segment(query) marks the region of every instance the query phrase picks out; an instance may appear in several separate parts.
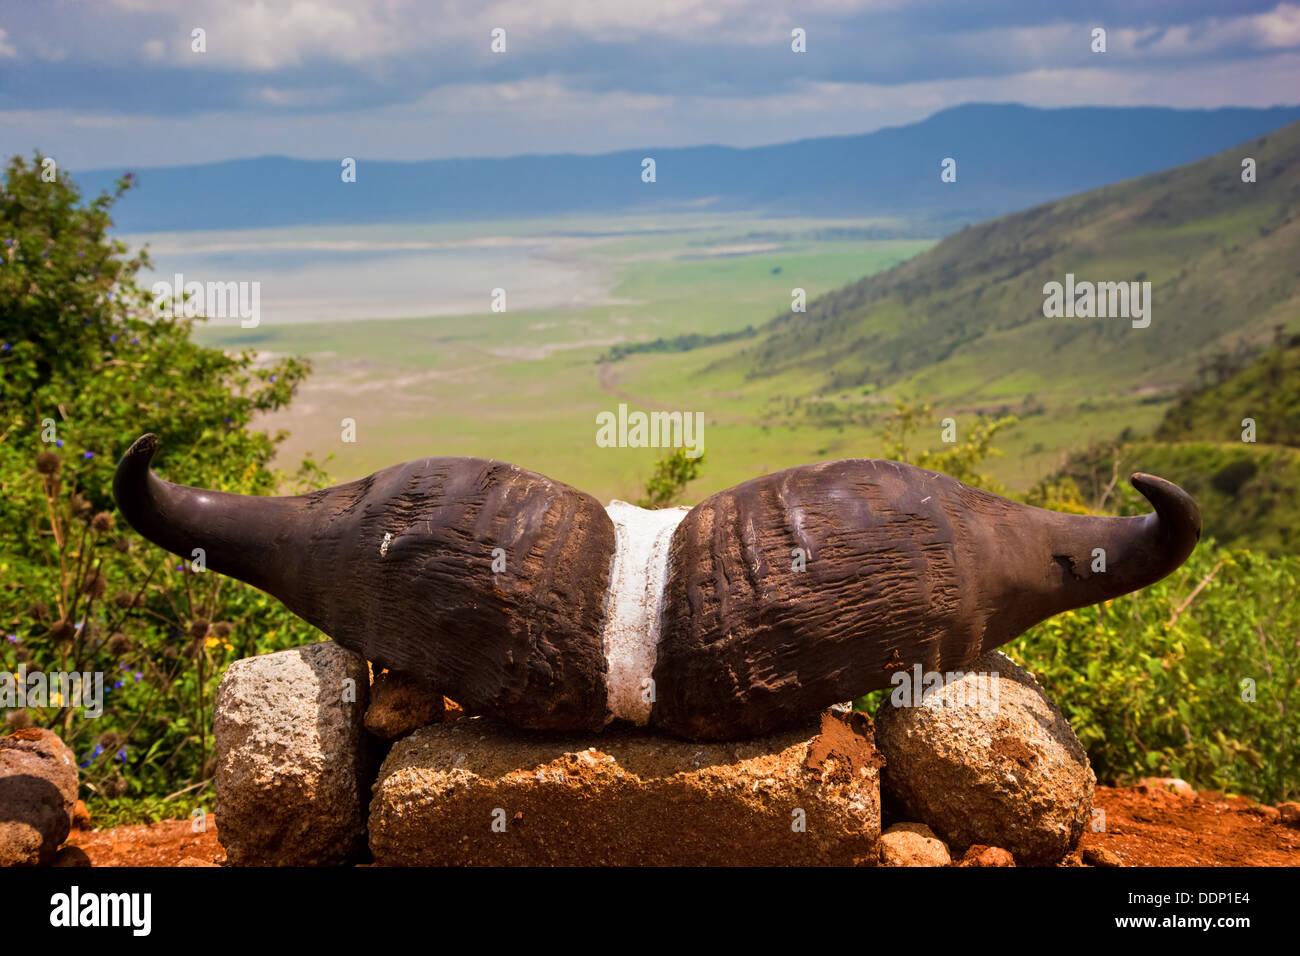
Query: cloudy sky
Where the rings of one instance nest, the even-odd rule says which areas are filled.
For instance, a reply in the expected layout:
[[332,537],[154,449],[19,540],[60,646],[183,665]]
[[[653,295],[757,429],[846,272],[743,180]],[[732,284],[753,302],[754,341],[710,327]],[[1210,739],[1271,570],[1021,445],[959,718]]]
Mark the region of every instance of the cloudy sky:
[[[272,154],[322,159],[347,155],[395,159],[575,152],[714,143],[743,146],[872,129],[912,121],[963,102],[1021,102],[1037,105],[1267,106],[1300,102],[1300,3],[1269,0],[993,0],[375,0],[0,0],[0,153],[43,151],[69,167],[150,166]],[[1107,53],[1090,51],[1094,27],[1107,28]],[[806,30],[807,53],[791,52],[791,30]],[[506,53],[489,50],[494,28],[505,30]],[[192,51],[194,29],[205,30],[206,52]]]

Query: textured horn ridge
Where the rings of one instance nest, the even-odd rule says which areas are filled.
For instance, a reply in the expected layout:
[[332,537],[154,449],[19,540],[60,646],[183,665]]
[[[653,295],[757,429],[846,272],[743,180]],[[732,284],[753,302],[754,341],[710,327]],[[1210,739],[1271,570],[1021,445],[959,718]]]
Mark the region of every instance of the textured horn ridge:
[[568,486],[502,462],[472,458],[425,458],[393,466],[361,480],[300,497],[260,498],[205,491],[163,482],[148,469],[158,441],[148,434],[133,444],[118,467],[114,491],[125,518],[145,537],[182,556],[204,547],[210,568],[255,584],[367,660],[415,675],[476,713],[492,714],[523,728],[573,731],[600,728],[617,715],[691,739],[740,739],[770,731],[890,683],[901,668],[955,670],[1053,614],[1142,588],[1177,569],[1200,539],[1200,516],[1195,502],[1176,485],[1152,475],[1134,474],[1132,484],[1152,503],[1155,513],[1129,518],[1067,515],[1035,508],[971,488],[948,476],[896,462],[852,459],[802,466],[763,476],[711,496],[673,523],[652,522],[661,543],[654,587],[643,574],[619,574],[646,587],[648,653],[619,657],[619,685],[626,694],[628,660],[645,660],[648,715],[610,712],[604,632],[613,603],[611,569],[652,550],[625,539],[638,522],[615,525],[596,499]]

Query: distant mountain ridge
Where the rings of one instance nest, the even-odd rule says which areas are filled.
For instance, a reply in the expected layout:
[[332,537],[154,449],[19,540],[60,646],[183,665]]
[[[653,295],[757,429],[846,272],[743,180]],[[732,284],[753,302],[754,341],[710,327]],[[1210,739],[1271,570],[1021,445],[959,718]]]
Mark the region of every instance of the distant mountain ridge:
[[[572,154],[398,162],[357,157],[357,182],[341,182],[341,161],[265,157],[180,167],[133,168],[141,184],[113,209],[118,231],[141,232],[365,223],[460,221],[701,208],[792,216],[900,216],[939,223],[941,231],[1195,160],[1300,119],[1300,106],[1206,110],[1093,107],[1041,109],[1012,104],[970,104],[941,111],[918,123],[858,135],[818,138],[745,149],[713,146],[627,150],[594,156]],[[109,188],[124,168],[72,171],[73,178],[90,193]],[[948,156],[956,160],[957,182],[940,182],[940,162]],[[655,158],[656,182],[641,182],[642,159]]]

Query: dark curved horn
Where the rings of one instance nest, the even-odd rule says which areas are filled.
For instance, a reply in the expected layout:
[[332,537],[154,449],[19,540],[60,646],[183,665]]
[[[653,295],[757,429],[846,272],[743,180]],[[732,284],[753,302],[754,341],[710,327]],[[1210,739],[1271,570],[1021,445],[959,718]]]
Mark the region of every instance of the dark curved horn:
[[284,572],[284,556],[278,548],[292,534],[303,507],[303,499],[249,496],[193,488],[160,480],[149,467],[161,441],[152,433],[143,435],[132,444],[116,467],[113,490],[119,509],[130,525],[145,538],[190,561],[200,547],[206,568],[238,578],[284,599],[283,589],[277,585]]
[[142,536],[184,557],[203,547],[207,568],[241,579],[279,598],[290,610],[370,661],[415,675],[475,712],[496,715],[526,728],[567,730],[600,728],[608,720],[601,626],[615,540],[612,522],[596,499],[566,485],[503,462],[472,458],[427,458],[392,466],[358,481],[295,497],[255,497],[203,490],[161,481],[148,469],[159,439],[147,434],[134,443],[118,465],[113,490],[124,517]]
[[1144,495],[1155,509],[1162,549],[1168,559],[1173,561],[1158,577],[1163,577],[1180,565],[1190,554],[1200,539],[1202,528],[1200,510],[1194,499],[1176,484],[1156,476],[1143,473],[1134,473],[1130,480],[1134,488]]
[[1132,517],[1080,516],[1027,508],[1016,519],[1031,522],[1036,534],[1030,543],[1018,535],[1004,536],[1003,547],[988,555],[996,562],[985,580],[1002,582],[1001,588],[990,586],[990,594],[1001,595],[998,619],[991,622],[982,646],[985,651],[1009,640],[1037,622],[1064,611],[1109,600],[1151,584],[1167,576],[1187,559],[1201,535],[1201,517],[1195,501],[1176,484],[1152,475],[1137,473],[1129,481],[1154,506],[1154,513]]

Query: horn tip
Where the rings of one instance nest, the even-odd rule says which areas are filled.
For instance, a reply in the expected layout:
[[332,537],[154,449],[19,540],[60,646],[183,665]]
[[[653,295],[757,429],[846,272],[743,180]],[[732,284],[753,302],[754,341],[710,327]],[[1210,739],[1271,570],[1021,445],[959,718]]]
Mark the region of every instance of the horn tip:
[[161,443],[157,435],[153,433],[145,433],[133,442],[124,455],[124,459],[134,459],[143,458],[147,461],[152,458]]
[[1199,541],[1202,530],[1202,525],[1200,509],[1195,500],[1177,484],[1155,475],[1140,472],[1131,474],[1130,482],[1134,488],[1150,501],[1160,516],[1168,518],[1176,518],[1194,532],[1193,541]]
[[141,496],[143,487],[147,482],[151,461],[161,442],[155,433],[146,433],[134,441],[121,458],[115,472],[113,485],[114,497],[121,509],[126,513],[130,504]]

